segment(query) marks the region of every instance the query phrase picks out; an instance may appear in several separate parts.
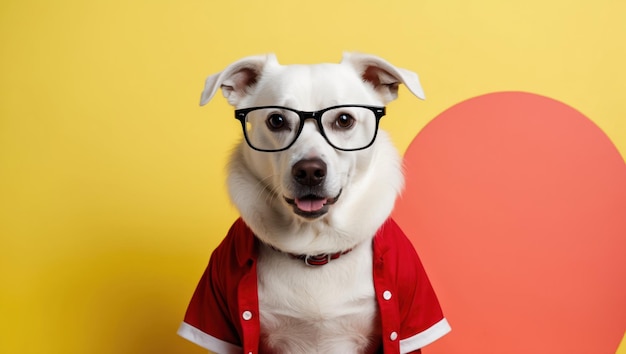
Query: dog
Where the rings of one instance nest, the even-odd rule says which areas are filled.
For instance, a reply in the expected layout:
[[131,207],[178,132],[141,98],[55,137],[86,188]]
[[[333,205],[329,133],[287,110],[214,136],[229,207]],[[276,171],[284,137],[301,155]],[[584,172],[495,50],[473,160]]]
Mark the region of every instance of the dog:
[[385,105],[397,98],[400,84],[404,84],[413,95],[424,100],[424,94],[417,74],[395,66],[376,56],[358,53],[344,53],[340,64],[280,65],[273,54],[248,57],[235,62],[222,71],[207,78],[200,103],[206,105],[219,89],[235,110],[235,118],[242,124],[243,138],[231,154],[227,180],[229,195],[241,216],[215,251],[194,294],[179,332],[182,336],[216,353],[398,353],[415,352],[448,332],[450,328],[419,260],[410,242],[390,217],[395,201],[404,186],[401,159],[389,137],[378,125],[385,113]]

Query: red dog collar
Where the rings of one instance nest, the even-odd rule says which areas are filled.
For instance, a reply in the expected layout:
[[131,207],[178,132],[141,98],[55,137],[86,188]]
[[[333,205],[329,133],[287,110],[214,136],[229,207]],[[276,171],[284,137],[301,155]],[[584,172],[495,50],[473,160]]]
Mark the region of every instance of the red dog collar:
[[304,261],[307,266],[321,266],[327,264],[332,260],[339,258],[339,257],[352,251],[352,249],[347,250],[335,253],[328,253],[315,255],[297,254],[282,251],[271,245],[266,245],[270,248],[278,252],[284,253],[290,255],[292,258]]

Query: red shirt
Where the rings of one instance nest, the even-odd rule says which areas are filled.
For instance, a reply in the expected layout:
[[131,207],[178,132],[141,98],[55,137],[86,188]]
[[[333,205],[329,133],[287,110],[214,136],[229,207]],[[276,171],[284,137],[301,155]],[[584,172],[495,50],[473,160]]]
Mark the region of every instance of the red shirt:
[[[256,272],[258,252],[258,242],[252,231],[241,218],[233,224],[226,237],[213,253],[188,307],[184,320],[179,329],[179,335],[205,348],[218,353],[259,353],[260,330]],[[448,323],[444,317],[438,301],[417,254],[410,241],[392,219],[388,219],[378,231],[373,240],[373,281],[381,317],[383,353],[419,353],[420,348],[438,339],[450,331]]]

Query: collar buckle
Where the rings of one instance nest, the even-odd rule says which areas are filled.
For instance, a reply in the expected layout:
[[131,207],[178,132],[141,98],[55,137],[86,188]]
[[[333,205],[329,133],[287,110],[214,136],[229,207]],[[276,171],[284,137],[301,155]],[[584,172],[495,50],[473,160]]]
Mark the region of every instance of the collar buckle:
[[[308,266],[319,266],[324,265],[328,263],[333,259],[334,259],[338,258],[341,253],[337,253],[337,254],[325,254],[313,256],[311,255],[305,255],[304,258],[304,263]],[[334,255],[336,255],[337,256],[333,258]]]

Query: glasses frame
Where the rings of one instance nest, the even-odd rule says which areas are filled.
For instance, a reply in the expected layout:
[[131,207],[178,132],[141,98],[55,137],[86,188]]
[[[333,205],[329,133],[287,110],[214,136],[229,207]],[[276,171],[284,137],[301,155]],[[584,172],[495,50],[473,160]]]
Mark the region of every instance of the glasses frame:
[[[239,120],[241,124],[245,139],[249,147],[257,151],[266,152],[277,152],[287,150],[296,142],[300,135],[307,119],[314,119],[317,123],[318,129],[321,134],[329,145],[338,150],[343,151],[356,151],[369,148],[375,141],[378,131],[380,119],[386,114],[386,107],[382,106],[375,106],[351,104],[345,104],[328,107],[317,111],[301,111],[282,106],[260,106],[234,110],[235,119]],[[347,149],[338,147],[331,142],[326,135],[322,123],[321,118],[324,113],[330,110],[340,108],[348,108],[350,107],[368,109],[373,112],[376,119],[374,134],[371,141],[366,146],[352,149]],[[250,112],[259,109],[281,109],[290,111],[296,113],[300,119],[300,123],[297,132],[294,137],[292,142],[283,148],[277,149],[261,149],[256,147],[251,144],[246,131],[246,117]]]

